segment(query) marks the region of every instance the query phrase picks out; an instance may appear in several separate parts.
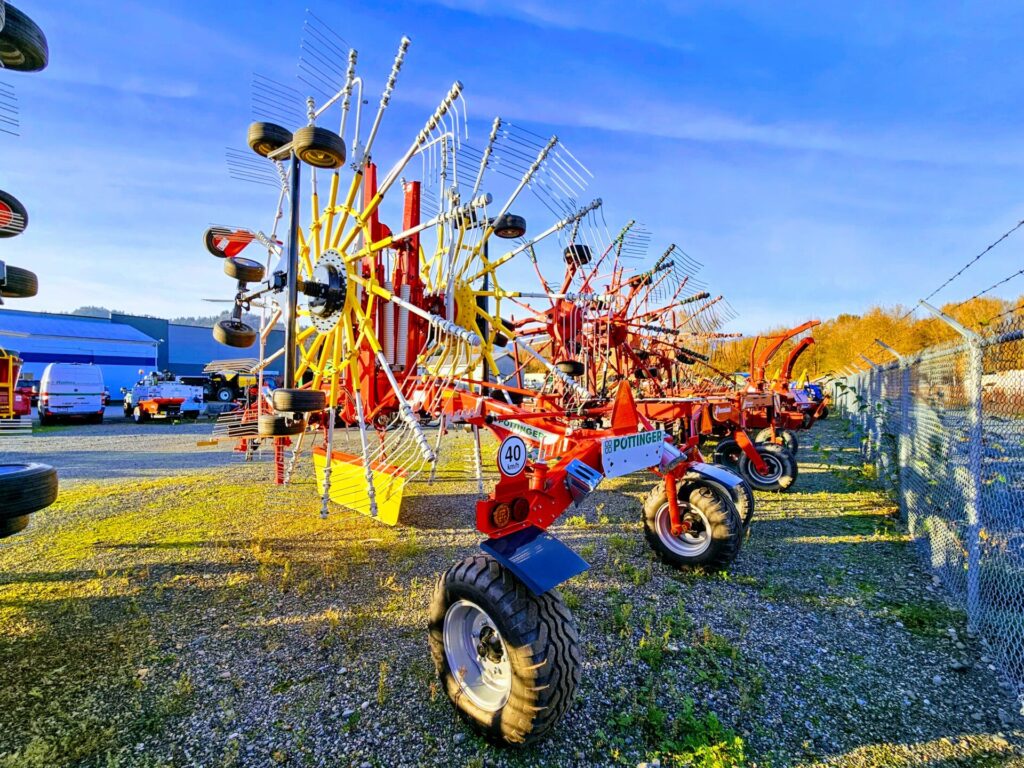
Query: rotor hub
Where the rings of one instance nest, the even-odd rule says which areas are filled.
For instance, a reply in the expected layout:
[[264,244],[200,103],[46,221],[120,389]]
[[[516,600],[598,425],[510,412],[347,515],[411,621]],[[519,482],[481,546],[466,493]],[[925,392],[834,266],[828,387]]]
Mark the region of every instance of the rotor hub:
[[303,281],[301,291],[307,298],[307,306],[312,322],[320,332],[328,332],[337,325],[346,302],[348,285],[344,262],[340,253],[332,249],[324,252],[314,268],[310,279]]

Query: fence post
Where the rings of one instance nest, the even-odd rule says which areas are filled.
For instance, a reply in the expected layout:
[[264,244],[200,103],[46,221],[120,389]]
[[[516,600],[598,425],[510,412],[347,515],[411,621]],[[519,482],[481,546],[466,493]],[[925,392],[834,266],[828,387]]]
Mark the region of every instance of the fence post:
[[880,437],[880,431],[878,425],[878,412],[876,407],[881,389],[880,366],[864,354],[858,356],[870,366],[868,373],[868,389],[869,395],[867,416],[865,422],[865,427],[867,438],[865,442],[865,457],[869,460],[877,460]]
[[968,625],[971,630],[976,630],[977,615],[980,611],[980,540],[981,526],[980,513],[982,482],[983,438],[982,384],[983,362],[983,352],[982,337],[964,326],[937,308],[922,300],[919,304],[954,328],[967,341],[968,353],[968,365],[965,385],[968,402],[969,443],[968,448],[968,470],[969,476],[965,496],[965,509],[967,520],[967,545],[968,557],[967,580],[967,601]]
[[910,439],[909,428],[910,398],[910,368],[907,359],[891,346],[880,339],[875,338],[875,343],[887,351],[896,358],[900,375],[899,406],[899,420],[896,445],[896,460],[897,464],[896,481],[898,486],[897,493],[900,509],[901,519],[905,522],[909,520],[905,491],[905,470],[909,461],[909,443]]

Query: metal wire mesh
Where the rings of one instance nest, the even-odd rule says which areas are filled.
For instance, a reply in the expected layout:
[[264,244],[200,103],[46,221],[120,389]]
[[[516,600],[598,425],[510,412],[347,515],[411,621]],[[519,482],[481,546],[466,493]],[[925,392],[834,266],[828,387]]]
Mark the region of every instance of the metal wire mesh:
[[833,382],[834,406],[862,431],[862,452],[899,500],[900,509],[916,547],[958,605],[966,611],[970,627],[986,639],[999,669],[1015,688],[1020,702],[1024,705],[1024,320],[1018,315],[961,344],[939,347]]

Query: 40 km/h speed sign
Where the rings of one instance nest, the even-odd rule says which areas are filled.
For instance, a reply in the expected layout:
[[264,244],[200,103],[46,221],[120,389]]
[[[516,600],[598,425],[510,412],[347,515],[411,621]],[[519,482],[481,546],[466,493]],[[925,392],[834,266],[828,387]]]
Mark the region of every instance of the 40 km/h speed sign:
[[524,470],[527,458],[527,449],[523,439],[515,435],[510,435],[503,440],[499,447],[497,461],[499,469],[503,475],[510,477],[516,476]]

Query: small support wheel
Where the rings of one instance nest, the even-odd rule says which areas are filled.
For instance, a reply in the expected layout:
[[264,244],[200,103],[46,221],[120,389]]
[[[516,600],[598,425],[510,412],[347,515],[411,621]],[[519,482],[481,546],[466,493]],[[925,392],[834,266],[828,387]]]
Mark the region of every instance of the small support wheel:
[[[241,321],[229,319],[220,321],[213,327],[213,336],[215,340],[227,346],[238,348],[246,348],[252,346],[256,339],[257,331]],[[221,397],[218,390],[218,399]]]
[[766,473],[762,474],[758,471],[751,460],[742,452],[739,458],[739,473],[755,490],[766,491],[779,491],[788,489],[796,481],[798,472],[795,457],[785,448],[778,445],[761,443],[754,445],[766,465]]
[[289,416],[278,414],[260,414],[258,421],[258,437],[274,437],[293,436],[303,433],[307,427],[304,419],[294,419]]
[[733,471],[738,467],[740,454],[743,452],[734,438],[723,438],[716,446],[713,453],[713,460],[715,464],[719,464]]
[[299,413],[318,412],[327,408],[327,395],[323,390],[315,389],[301,389],[279,388],[273,391],[272,399],[275,410],[286,413]]
[[226,275],[241,282],[258,282],[263,280],[265,272],[264,266],[255,260],[236,256],[224,259],[224,271]]
[[592,255],[589,245],[573,243],[566,247],[564,251],[564,259],[567,264],[573,264],[581,266],[587,264],[591,261]]
[[429,608],[429,645],[441,684],[458,712],[479,732],[497,742],[520,745],[532,743],[549,731],[568,710],[579,681],[581,664],[578,633],[572,616],[556,590],[536,596],[513,574],[488,555],[476,554],[454,565],[438,579]]
[[149,419],[149,414],[142,407],[138,405],[134,407],[132,414],[133,421],[137,424],[141,424],[147,422]]
[[31,19],[9,3],[6,3],[5,22],[0,32],[0,69],[27,72],[41,71],[48,65],[48,44],[42,31]]
[[249,125],[248,134],[248,144],[252,150],[261,156],[266,157],[292,141],[292,133],[285,128],[277,124],[266,122],[255,122]]
[[743,533],[743,522],[736,507],[729,498],[704,485],[684,485],[680,487],[678,500],[680,521],[684,527],[683,532],[673,532],[666,485],[663,480],[653,488],[644,504],[643,512],[645,537],[659,559],[676,568],[700,567],[715,570],[728,566],[737,556],[741,548]]
[[5,282],[0,283],[0,297],[15,298],[29,298],[38,294],[38,279],[35,273],[28,270],[7,265]]
[[317,126],[306,126],[296,131],[293,138],[293,150],[298,158],[304,162],[317,168],[328,169],[340,168],[344,164],[346,157],[346,148],[344,140],[339,135],[328,129]]
[[583,375],[585,371],[585,367],[583,363],[575,360],[564,360],[555,363],[555,368],[569,376],[577,378]]
[[499,217],[493,224],[493,231],[496,236],[503,239],[513,239],[524,236],[527,230],[525,217],[507,213]]
[[[799,442],[797,436],[793,431],[786,429],[776,430],[776,435],[781,442],[777,443],[788,450],[795,456],[799,448]],[[769,428],[765,428],[756,433],[754,440],[755,444],[772,444],[772,430]]]

